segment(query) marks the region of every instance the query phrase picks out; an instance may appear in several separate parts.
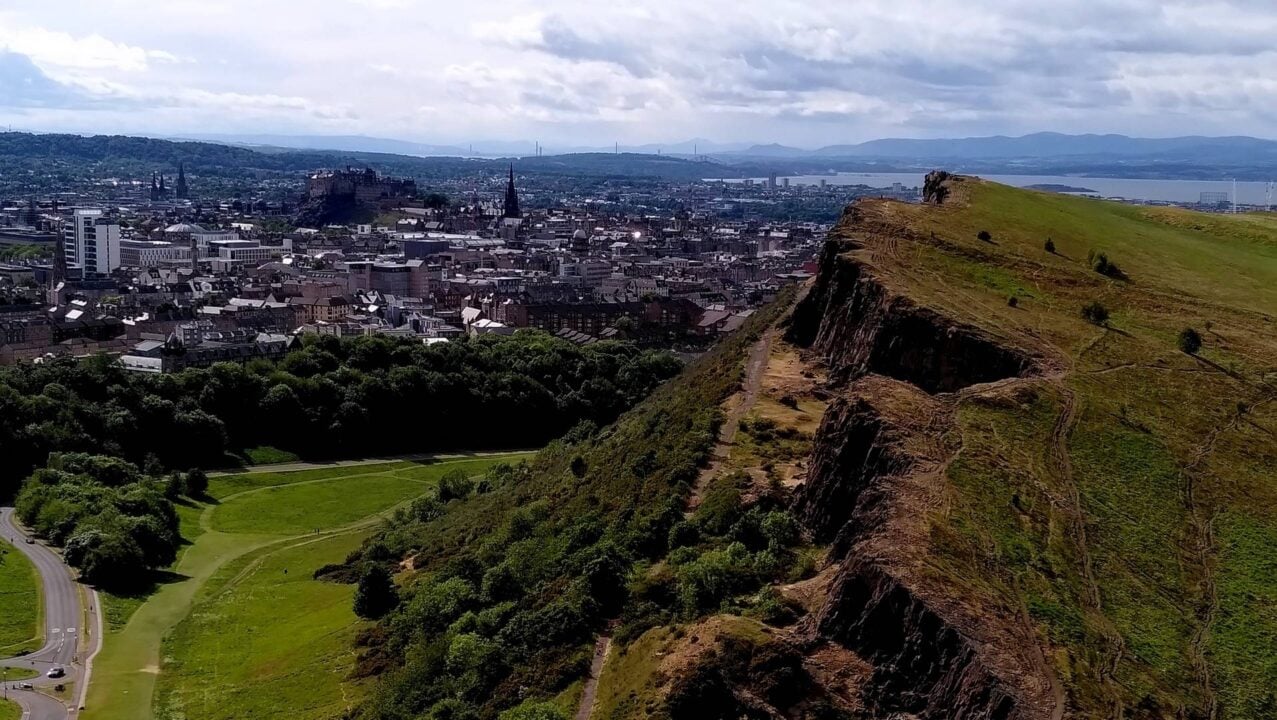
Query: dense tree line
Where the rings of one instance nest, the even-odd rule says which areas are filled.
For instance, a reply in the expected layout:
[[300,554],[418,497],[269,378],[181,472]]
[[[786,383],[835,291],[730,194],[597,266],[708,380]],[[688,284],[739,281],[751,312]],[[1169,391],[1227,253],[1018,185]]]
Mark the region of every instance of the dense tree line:
[[145,580],[148,570],[165,567],[174,562],[180,540],[177,517],[171,496],[174,477],[179,481],[184,477],[178,473],[167,481],[144,475],[136,465],[112,457],[80,453],[52,454],[47,467],[39,469],[27,480],[15,504],[21,521],[51,543],[64,548],[67,564],[80,570],[85,581],[122,588]]
[[380,337],[314,338],[279,362],[228,363],[163,375],[129,373],[107,358],[22,365],[0,369],[0,446],[7,461],[0,466],[0,498],[14,495],[19,482],[55,452],[89,452],[121,458],[157,475],[172,469],[224,466],[237,460],[232,453],[269,445],[310,457],[405,453],[443,449],[534,447],[562,434],[582,419],[605,425],[679,371],[680,362],[669,355],[610,341],[582,347],[531,330],[506,337],[493,336],[433,345]]
[[[538,454],[532,463],[496,467],[470,490],[425,497],[403,510],[341,570],[329,568],[326,575],[359,583],[360,610],[367,617],[382,616],[378,626],[362,633],[357,674],[381,677],[357,718],[365,719],[555,717],[542,703],[588,672],[593,635],[610,620],[621,620],[620,639],[635,637],[646,628],[726,610],[753,613],[769,621],[783,621],[788,609],[766,585],[801,568],[798,525],[781,504],[781,493],[745,502],[740,473],[715,479],[694,517],[685,517],[686,503],[723,420],[719,405],[739,383],[747,346],[776,316],[782,302],[761,312],[677,378],[608,428],[584,422]],[[407,555],[418,572],[393,593],[385,581]]]

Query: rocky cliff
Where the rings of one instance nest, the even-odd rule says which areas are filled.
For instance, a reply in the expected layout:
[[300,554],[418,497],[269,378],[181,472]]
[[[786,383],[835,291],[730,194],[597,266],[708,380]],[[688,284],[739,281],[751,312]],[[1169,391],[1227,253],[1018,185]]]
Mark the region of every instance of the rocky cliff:
[[952,596],[920,570],[928,541],[927,510],[943,502],[944,469],[956,451],[945,439],[954,411],[953,392],[982,383],[1032,375],[1038,367],[1027,352],[998,343],[988,333],[922,306],[879,281],[852,241],[834,239],[825,248],[818,280],[790,323],[789,338],[826,363],[836,396],[820,424],[806,481],[795,493],[792,508],[818,542],[831,542],[830,560],[836,567],[822,606],[804,622],[805,642],[814,647],[831,642],[849,649],[873,668],[860,698],[875,718],[907,713],[924,718],[1006,719],[1052,717],[1057,703],[1048,693],[1053,684],[1031,632],[1004,610],[981,608]]

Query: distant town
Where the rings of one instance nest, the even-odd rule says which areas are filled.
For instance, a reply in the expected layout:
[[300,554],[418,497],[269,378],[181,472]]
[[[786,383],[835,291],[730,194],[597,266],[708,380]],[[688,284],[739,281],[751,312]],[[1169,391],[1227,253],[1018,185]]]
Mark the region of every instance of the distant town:
[[290,186],[273,182],[254,193],[214,198],[202,191],[198,169],[181,163],[140,178],[78,187],[71,191],[7,200],[0,212],[0,365],[109,353],[131,372],[164,373],[221,362],[281,357],[308,335],[390,335],[432,343],[534,327],[580,345],[615,338],[694,354],[734,328],[785,285],[810,277],[817,249],[841,205],[861,194],[916,200],[918,189],[790,185],[789,180],[677,183],[661,181],[584,183],[557,178],[526,182],[512,163],[503,177],[461,176],[426,187],[365,168],[319,169]]

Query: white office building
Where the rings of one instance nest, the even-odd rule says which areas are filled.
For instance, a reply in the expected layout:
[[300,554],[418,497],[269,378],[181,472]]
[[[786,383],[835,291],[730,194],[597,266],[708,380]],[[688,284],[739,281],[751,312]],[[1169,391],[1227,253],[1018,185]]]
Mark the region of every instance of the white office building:
[[106,275],[121,266],[120,227],[117,222],[106,217],[102,209],[77,209],[70,220],[63,224],[63,247],[66,264],[80,266],[86,275]]

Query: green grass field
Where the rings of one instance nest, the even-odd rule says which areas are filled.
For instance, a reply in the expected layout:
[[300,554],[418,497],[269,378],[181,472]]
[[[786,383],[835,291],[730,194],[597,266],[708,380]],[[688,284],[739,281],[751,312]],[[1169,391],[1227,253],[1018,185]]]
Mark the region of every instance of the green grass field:
[[315,568],[341,560],[367,537],[367,530],[313,540],[302,540],[253,552],[227,564],[208,581],[191,615],[177,626],[165,642],[165,661],[157,684],[156,707],[159,718],[336,718],[360,696],[358,688],[345,681],[355,661],[350,646],[360,622],[351,611],[353,587],[311,579]]
[[0,699],[0,720],[19,720],[22,715],[21,707],[14,702],[7,700]]
[[42,642],[43,612],[40,596],[38,577],[34,567],[28,559],[9,543],[0,540],[0,655],[9,656],[24,650],[38,649]]
[[[433,488],[433,481],[455,467],[477,475],[496,462],[516,462],[529,452],[467,458],[325,467],[287,472],[265,470],[211,477],[208,502],[179,507],[183,536],[188,542],[168,577],[143,598],[103,598],[110,631],[97,661],[83,718],[139,720],[156,717],[328,717],[344,708],[342,675],[351,659],[349,639],[357,623],[350,606],[351,587],[310,580],[317,566],[343,560],[385,513]],[[214,703],[208,698],[234,695],[237,704]],[[226,627],[243,629],[238,638],[227,634]]]

